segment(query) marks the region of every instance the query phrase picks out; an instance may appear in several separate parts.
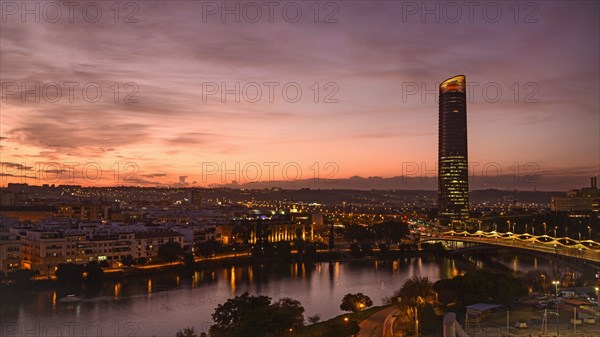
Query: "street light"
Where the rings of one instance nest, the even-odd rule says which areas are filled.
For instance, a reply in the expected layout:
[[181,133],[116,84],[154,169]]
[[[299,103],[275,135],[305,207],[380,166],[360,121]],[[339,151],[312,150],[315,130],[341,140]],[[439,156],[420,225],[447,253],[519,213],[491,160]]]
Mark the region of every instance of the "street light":
[[554,238],[557,238],[557,226],[555,226],[554,231]]
[[543,223],[544,229],[544,233],[542,234],[546,235],[547,233],[547,228],[546,230],[547,226],[547,225],[544,221]]
[[362,313],[363,308],[365,307],[364,303],[359,303],[358,307],[359,306],[358,320],[360,321],[361,311]]
[[591,226],[586,227],[588,228],[589,238],[589,240],[592,240],[592,230]]
[[555,293],[556,311],[556,324],[557,336],[560,336],[559,325],[559,314],[558,295],[558,286],[560,282],[555,280],[551,283],[555,285]]
[[555,295],[557,298],[558,294],[558,286],[560,283],[561,282],[555,280],[551,282],[553,283],[551,284],[555,285]]
[[418,307],[415,307],[415,328],[416,336],[418,337],[419,335],[419,326],[418,311]]

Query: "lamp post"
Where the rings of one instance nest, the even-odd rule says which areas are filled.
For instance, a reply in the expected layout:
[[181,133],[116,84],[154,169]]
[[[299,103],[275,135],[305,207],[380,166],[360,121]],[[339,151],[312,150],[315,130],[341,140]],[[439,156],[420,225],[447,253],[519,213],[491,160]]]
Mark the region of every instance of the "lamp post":
[[565,237],[568,237],[568,227],[565,227]]
[[363,303],[359,303],[359,310],[358,319],[360,323],[360,319],[361,313],[365,305]]
[[558,295],[558,285],[560,282],[556,280],[551,283],[555,285],[555,292],[556,310],[556,324],[557,336],[560,336],[559,325],[559,314]]
[[419,335],[419,325],[418,312],[418,308],[419,307],[415,306],[415,325],[416,337],[420,336]]
[[547,224],[544,222],[543,221],[544,233],[542,234],[546,235],[547,233]]
[[556,240],[557,236],[557,226],[555,226],[554,229],[554,237]]
[[592,230],[591,226],[586,227],[588,228],[589,240],[592,240]]
[[525,234],[529,233],[528,232],[528,224],[525,224]]

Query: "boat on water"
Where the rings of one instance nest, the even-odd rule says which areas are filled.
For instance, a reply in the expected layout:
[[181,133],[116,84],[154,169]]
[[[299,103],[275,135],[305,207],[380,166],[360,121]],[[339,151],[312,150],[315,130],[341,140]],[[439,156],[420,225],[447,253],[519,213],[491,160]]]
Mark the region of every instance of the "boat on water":
[[70,294],[60,299],[59,298],[59,302],[67,303],[71,303],[78,302],[82,300],[81,298],[74,295],[74,294]]

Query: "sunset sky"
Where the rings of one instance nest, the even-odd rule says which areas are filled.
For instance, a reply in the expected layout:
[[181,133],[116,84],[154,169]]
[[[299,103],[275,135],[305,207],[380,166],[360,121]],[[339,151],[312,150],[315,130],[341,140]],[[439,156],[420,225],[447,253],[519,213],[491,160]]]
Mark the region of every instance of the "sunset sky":
[[[329,3],[294,2],[303,12],[294,23],[295,7],[287,6],[287,17],[281,13],[286,1],[274,6],[273,23],[268,20],[269,8],[260,4],[263,17],[252,23],[256,8],[247,7],[237,24],[233,15],[221,19],[222,2],[180,1],[132,1],[129,8],[122,2],[116,20],[112,2],[97,2],[102,10],[97,23],[90,19],[95,10],[78,1],[70,23],[68,8],[60,0],[55,7],[43,7],[52,2],[27,2],[30,7],[40,4],[40,22],[3,2],[0,27],[1,137],[2,186],[9,182],[47,183],[41,179],[16,177],[20,175],[57,177],[55,182],[99,186],[129,184],[148,186],[205,186],[227,182],[257,180],[256,165],[261,168],[260,180],[282,179],[283,166],[293,179],[299,166],[303,178],[313,178],[315,161],[320,167],[319,175],[337,178],[402,175],[407,163],[423,163],[428,170],[436,169],[438,114],[436,86],[447,77],[463,73],[472,86],[468,96],[469,161],[476,163],[474,174],[479,175],[486,163],[498,163],[505,175],[514,175],[513,165],[534,167],[541,179],[536,189],[559,190],[587,186],[589,176],[600,174],[600,9],[597,1],[552,1],[515,5],[511,2],[494,2],[503,11],[500,15],[484,2],[478,2],[470,19],[467,7],[461,7],[462,16],[455,20],[456,8],[443,8],[445,2],[429,2],[430,9],[440,5],[440,22],[431,14],[421,18],[421,2],[379,1],[341,1]],[[231,89],[240,84],[240,103],[229,93],[223,102],[220,93],[209,95],[213,82]],[[237,163],[247,171],[222,177],[215,169],[223,163],[232,171]],[[276,82],[270,103],[265,82]],[[259,83],[263,96],[255,102],[256,87],[247,83]],[[244,8],[245,2],[227,1],[229,8]],[[120,181],[114,182],[114,162],[120,167]],[[79,163],[71,180],[68,163]],[[78,83],[70,100],[68,82]],[[134,166],[124,167],[133,162],[140,169],[127,179]],[[37,82],[40,91],[23,94],[21,89],[33,90]],[[294,103],[296,85],[303,91]],[[102,88],[102,96],[94,100],[96,88]],[[95,169],[99,167],[103,173],[95,182]],[[88,179],[82,179],[82,168],[87,168]],[[320,91],[315,104],[315,81]],[[120,89],[116,103],[114,82]],[[281,87],[291,87],[284,98]],[[563,175],[565,184],[553,183]],[[58,7],[63,16],[54,19]],[[86,98],[80,88],[88,87]],[[125,96],[136,91],[127,102]]]

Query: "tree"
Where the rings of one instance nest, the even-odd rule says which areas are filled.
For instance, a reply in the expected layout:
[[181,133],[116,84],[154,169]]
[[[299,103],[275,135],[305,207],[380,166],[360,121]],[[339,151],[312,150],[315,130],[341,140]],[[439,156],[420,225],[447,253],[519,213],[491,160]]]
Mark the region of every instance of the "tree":
[[269,224],[265,223],[262,221],[256,221],[254,224],[256,239],[258,244],[260,245],[264,245],[268,244],[268,239],[271,232],[269,228]]
[[305,250],[306,242],[301,238],[296,238],[298,239],[294,239],[294,246],[298,253],[299,254],[303,254],[304,250]]
[[285,261],[288,261],[291,257],[291,246],[289,242],[285,241],[282,241],[277,243],[277,253],[279,257]]
[[302,240],[302,238],[303,230],[301,228],[297,228],[295,231],[296,239],[298,239]]
[[28,269],[18,269],[10,272],[6,274],[6,278],[10,281],[14,282],[17,285],[25,285],[29,284],[36,273],[32,270]]
[[303,314],[305,310],[299,301],[291,298],[282,298],[270,306],[273,313],[272,319],[281,327],[277,331],[280,333],[289,329],[298,329],[304,325],[304,318]]
[[258,245],[254,245],[253,247],[252,245],[251,253],[254,258],[261,259],[264,255],[264,248]]
[[259,336],[256,324],[254,327],[250,324],[252,319],[262,319],[258,313],[265,313],[272,302],[268,296],[250,296],[247,292],[239,296],[229,299],[223,304],[219,304],[212,315],[212,318],[215,323],[210,329],[210,335],[214,337],[232,337],[243,336],[243,330],[249,327],[248,336]]
[[362,254],[367,255],[372,255],[373,251],[373,249],[370,243],[362,243],[360,247]]
[[233,227],[232,232],[232,237],[234,237],[240,240],[241,240],[243,245],[247,245],[250,238],[250,234],[249,225],[247,220],[243,220],[242,224],[237,224]]
[[357,321],[353,320],[343,321],[338,320],[334,320],[327,323],[324,328],[322,336],[331,337],[329,336],[342,337],[347,337],[356,336],[360,331],[360,327]]
[[521,279],[515,277],[507,273],[498,273],[486,271],[473,271],[462,276],[458,276],[450,280],[439,280],[434,286],[435,290],[439,292],[439,300],[445,304],[455,303],[457,308],[461,309],[468,305],[480,302],[495,302],[506,305],[509,305],[518,299],[527,295],[527,289]]
[[442,255],[446,253],[446,251],[442,243],[440,242],[436,242],[438,243],[421,243],[421,248],[425,251],[429,251],[434,253],[435,254]]
[[366,226],[362,225],[352,224],[347,227],[344,236],[347,241],[358,241],[358,242],[366,240],[371,240],[373,237],[373,232]]
[[193,327],[187,327],[182,330],[180,330],[176,333],[176,337],[198,337],[198,336]]
[[375,238],[378,240],[388,242],[399,242],[409,234],[410,232],[408,224],[404,222],[399,222],[387,221],[374,225]]
[[381,258],[385,258],[389,257],[390,253],[390,250],[388,245],[384,243],[380,243],[378,246],[378,247],[380,251],[380,256]]
[[361,293],[352,294],[350,293],[344,296],[341,303],[340,308],[342,311],[356,312],[360,311],[364,309],[372,306],[373,304],[372,300],[367,296]]
[[358,243],[352,243],[350,246],[350,254],[355,257],[362,257],[362,254],[360,246]]
[[284,298],[274,303],[271,303],[271,298],[264,296],[250,296],[247,292],[239,296],[229,299],[223,304],[219,304],[212,315],[212,318],[215,323],[210,329],[210,337],[280,337],[285,331],[303,326],[303,315],[304,309],[298,301],[288,298]]
[[134,264],[134,260],[132,256],[130,255],[128,255],[122,259],[121,262],[122,264],[126,266],[130,266]]
[[56,278],[59,283],[72,284],[79,284],[82,282],[83,278],[84,267],[81,265],[70,263],[64,264],[59,264],[55,273]]
[[183,250],[180,244],[174,241],[170,241],[160,246],[159,245],[158,253],[158,257],[162,260],[166,262],[171,262],[176,260],[183,255]]
[[[433,297],[435,294],[433,287],[433,283],[426,277],[420,277],[415,275],[404,282],[400,290],[396,292],[391,301],[399,304],[401,308],[406,311],[405,318],[409,318],[410,322],[416,319],[416,311],[422,312],[423,307],[433,302]],[[433,318],[427,316],[427,322],[433,322]],[[431,313],[428,309],[427,314]],[[426,321],[422,320],[420,321],[424,322]]]
[[320,315],[318,314],[314,314],[316,315],[310,316],[307,319],[310,324],[314,324],[318,323],[321,319]]
[[427,298],[434,296],[435,293],[433,287],[433,283],[426,277],[413,276],[404,283],[400,290],[396,293],[394,297],[395,299],[400,298],[400,303],[406,305],[410,307],[414,307],[419,306],[423,304]]
[[222,245],[220,242],[216,241],[213,239],[201,242],[196,242],[195,247],[195,249],[196,255],[200,256],[209,257],[221,251],[222,249]]
[[92,261],[85,266],[84,270],[87,276],[86,275],[86,280],[89,282],[97,282],[102,280],[104,272],[102,268],[98,262],[94,261]]
[[185,268],[189,271],[193,271],[195,268],[195,262],[193,254],[189,253],[185,253],[183,259]]
[[329,239],[328,246],[329,250],[334,250],[335,246],[334,228],[334,224],[332,223],[330,227],[329,235]]
[[316,260],[317,256],[317,248],[314,243],[308,243],[305,247],[303,255],[303,260],[306,261],[312,261]]
[[103,260],[99,262],[99,266],[103,269],[109,268],[110,267],[108,262],[107,260]]

